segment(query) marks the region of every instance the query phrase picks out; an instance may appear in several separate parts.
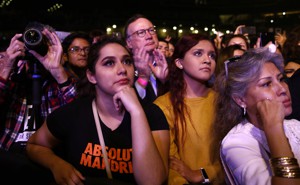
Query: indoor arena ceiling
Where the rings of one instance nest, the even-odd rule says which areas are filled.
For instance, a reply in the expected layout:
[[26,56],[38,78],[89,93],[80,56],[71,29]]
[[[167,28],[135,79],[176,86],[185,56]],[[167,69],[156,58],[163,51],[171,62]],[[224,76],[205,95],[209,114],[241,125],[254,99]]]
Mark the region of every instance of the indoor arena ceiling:
[[120,0],[116,1],[78,0],[43,0],[39,1],[35,0],[2,0],[0,7],[0,27],[2,31],[22,29],[29,21],[37,21],[44,22],[60,29],[71,30],[77,29],[86,30],[97,28],[105,28],[107,25],[114,24],[124,25],[127,18],[136,13],[140,13],[145,15],[156,24],[164,26],[183,24],[191,25],[192,24],[202,25],[215,24],[223,26],[234,26],[245,23],[250,24],[261,21],[260,15],[277,17],[281,15],[281,12],[289,12],[298,16],[296,20],[299,24],[299,20],[300,0]]

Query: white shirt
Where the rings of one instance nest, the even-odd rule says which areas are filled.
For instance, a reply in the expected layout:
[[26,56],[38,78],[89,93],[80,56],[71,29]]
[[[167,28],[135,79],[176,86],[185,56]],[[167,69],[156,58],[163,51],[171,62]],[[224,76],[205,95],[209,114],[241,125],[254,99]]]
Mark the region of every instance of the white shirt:
[[[226,174],[229,180],[231,176],[231,184],[254,185],[270,185],[271,183],[272,172],[269,163],[269,155],[270,151],[268,145],[264,132],[256,127],[252,124],[248,122],[244,122],[237,125],[233,128],[230,131],[223,140],[221,146],[221,158]],[[300,163],[300,121],[293,119],[291,120],[284,120],[284,130],[289,142],[295,157]]]
[[[139,95],[142,99],[144,99],[146,95],[146,89],[144,88],[136,81],[135,83],[136,89]],[[156,78],[152,72],[150,76],[149,83],[151,84],[154,91],[157,96]]]

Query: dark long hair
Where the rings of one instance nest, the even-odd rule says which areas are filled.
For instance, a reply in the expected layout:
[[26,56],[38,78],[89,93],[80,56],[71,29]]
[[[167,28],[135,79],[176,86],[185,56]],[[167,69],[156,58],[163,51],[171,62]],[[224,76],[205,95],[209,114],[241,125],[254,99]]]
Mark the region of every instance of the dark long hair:
[[[101,40],[91,46],[91,47],[88,54],[86,70],[88,70],[92,73],[94,74],[95,72],[95,67],[98,60],[100,56],[100,50],[108,44],[113,43],[119,44],[120,45],[124,47],[128,52],[131,56],[131,53],[126,46],[124,40],[114,36],[109,35],[105,35],[103,36],[102,36]],[[86,75],[85,74],[84,78],[79,81],[77,87],[78,96],[81,97],[89,96],[90,97],[95,97],[95,85],[89,82]]]
[[[178,41],[175,46],[174,53],[171,61],[169,65],[169,76],[168,74],[169,86],[170,96],[173,109],[174,117],[175,141],[178,146],[183,144],[186,136],[186,117],[190,120],[189,111],[184,101],[184,96],[186,92],[186,84],[183,75],[183,70],[178,68],[175,63],[175,59],[183,59],[186,53],[193,47],[199,43],[199,41],[206,40],[210,42],[214,48],[217,54],[217,49],[214,44],[211,40],[207,35],[195,34],[189,34],[181,37]],[[207,82],[207,86],[209,87],[209,83]],[[179,137],[181,134],[181,138]],[[181,148],[183,147],[178,147]]]

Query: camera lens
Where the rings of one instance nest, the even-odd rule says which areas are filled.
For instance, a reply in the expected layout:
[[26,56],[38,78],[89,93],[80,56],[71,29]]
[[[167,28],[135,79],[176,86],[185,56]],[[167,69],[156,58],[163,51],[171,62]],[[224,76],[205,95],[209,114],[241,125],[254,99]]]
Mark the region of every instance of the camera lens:
[[24,42],[28,48],[30,48],[34,47],[38,45],[42,42],[43,36],[41,32],[40,31],[40,30],[33,28],[29,28],[31,29],[28,29],[24,32],[23,37]]

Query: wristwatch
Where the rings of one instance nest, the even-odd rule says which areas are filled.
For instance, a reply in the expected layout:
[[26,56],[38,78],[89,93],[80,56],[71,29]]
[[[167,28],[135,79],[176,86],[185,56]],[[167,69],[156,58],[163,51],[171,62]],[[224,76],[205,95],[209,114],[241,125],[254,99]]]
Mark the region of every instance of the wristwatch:
[[203,184],[209,184],[210,182],[209,178],[204,168],[200,168],[200,171],[204,180],[202,183]]

